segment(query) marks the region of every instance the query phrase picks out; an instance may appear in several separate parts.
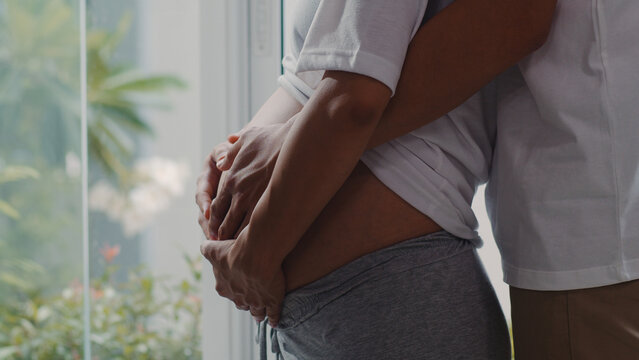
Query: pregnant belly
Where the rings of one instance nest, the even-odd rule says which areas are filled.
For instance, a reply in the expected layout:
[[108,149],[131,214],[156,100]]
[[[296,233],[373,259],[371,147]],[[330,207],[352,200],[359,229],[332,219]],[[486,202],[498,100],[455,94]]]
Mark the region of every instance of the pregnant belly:
[[294,249],[287,257],[283,265],[287,281],[287,291],[293,290],[316,280],[359,257],[410,238],[439,231],[441,227],[432,220],[411,206],[383,184],[360,162],[347,180],[325,208]]

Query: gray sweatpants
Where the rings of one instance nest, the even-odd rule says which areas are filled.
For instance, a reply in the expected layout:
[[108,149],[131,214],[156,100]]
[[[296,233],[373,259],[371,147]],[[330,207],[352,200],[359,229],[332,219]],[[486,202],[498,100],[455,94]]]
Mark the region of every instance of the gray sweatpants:
[[[274,352],[278,354],[278,358],[307,360],[320,359],[343,360],[370,359],[480,359],[493,360],[510,359],[510,341],[506,323],[497,299],[472,244],[444,231],[402,242],[364,256],[312,283],[288,294],[284,300],[282,316],[278,327],[271,332]],[[265,342],[265,328],[261,327],[261,341]]]

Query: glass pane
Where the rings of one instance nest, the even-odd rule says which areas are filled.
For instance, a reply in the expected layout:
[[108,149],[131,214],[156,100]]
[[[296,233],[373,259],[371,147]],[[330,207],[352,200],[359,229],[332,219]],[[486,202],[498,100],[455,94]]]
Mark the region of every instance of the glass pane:
[[80,68],[79,2],[67,0],[0,0],[0,359],[71,359],[83,356],[82,219]]
[[102,359],[200,359],[200,318],[201,306],[199,284],[200,272],[199,239],[196,223],[196,210],[192,197],[192,186],[199,156],[199,49],[198,2],[171,0],[136,1],[124,0],[88,0],[87,5],[88,33],[89,169],[90,248],[92,296],[91,311],[92,356]]

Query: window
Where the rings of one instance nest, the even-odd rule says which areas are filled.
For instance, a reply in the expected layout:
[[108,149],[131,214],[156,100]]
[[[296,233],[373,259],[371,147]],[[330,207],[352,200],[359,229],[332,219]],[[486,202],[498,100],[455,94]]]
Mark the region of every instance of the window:
[[192,185],[200,165],[200,2],[160,1],[63,0],[0,0],[0,358],[18,359],[87,358],[111,359],[116,358],[201,359],[201,266],[199,247],[200,234],[194,222],[196,210],[192,200]]
[[81,108],[80,91],[81,86],[79,7],[78,2],[34,0],[1,0],[0,5],[0,358],[54,358],[63,353],[69,357],[82,355],[85,326],[83,319],[84,303],[83,290],[83,228]]

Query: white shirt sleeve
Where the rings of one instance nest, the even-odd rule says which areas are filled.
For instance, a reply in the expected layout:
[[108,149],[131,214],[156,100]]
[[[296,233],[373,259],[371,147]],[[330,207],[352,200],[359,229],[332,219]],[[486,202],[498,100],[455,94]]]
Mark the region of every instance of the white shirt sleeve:
[[289,79],[297,77],[313,88],[317,85],[324,71],[335,70],[351,72],[371,77],[388,86],[394,94],[398,82],[408,46],[412,38],[419,27],[427,5],[428,0],[403,0],[399,1],[379,0],[323,0],[319,5],[311,24],[294,68]]

